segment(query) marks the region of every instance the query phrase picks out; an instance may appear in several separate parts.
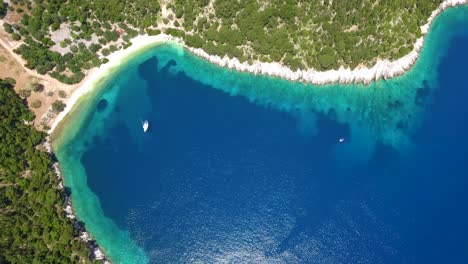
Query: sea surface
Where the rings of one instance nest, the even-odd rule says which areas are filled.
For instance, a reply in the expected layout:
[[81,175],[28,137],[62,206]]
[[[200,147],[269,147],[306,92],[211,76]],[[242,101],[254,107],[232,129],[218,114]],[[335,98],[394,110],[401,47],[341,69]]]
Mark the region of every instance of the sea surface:
[[[69,188],[76,214],[114,263],[468,263],[468,7],[447,10],[434,23],[419,61],[409,73],[391,80],[381,80],[369,85],[340,85],[314,86],[220,68],[190,54],[176,44],[164,44],[136,55],[73,111],[56,143],[56,153],[65,176],[65,185]],[[144,119],[150,122],[149,132],[143,133],[141,124]]]

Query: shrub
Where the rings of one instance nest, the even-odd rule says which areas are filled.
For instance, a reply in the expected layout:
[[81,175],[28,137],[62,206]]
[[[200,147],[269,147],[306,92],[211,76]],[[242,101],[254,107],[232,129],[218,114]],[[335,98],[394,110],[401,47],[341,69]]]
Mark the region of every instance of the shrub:
[[173,28],[168,28],[166,31],[166,33],[175,37],[179,37],[183,38],[185,35],[184,31]]
[[12,86],[16,85],[16,80],[10,77],[8,77],[3,80]]
[[52,111],[56,113],[62,112],[65,108],[66,105],[61,101],[59,100],[57,100],[52,103]]
[[54,22],[53,24],[52,22],[51,29],[53,31],[55,31],[59,29],[60,28],[60,24],[58,22]]
[[157,35],[158,35],[162,32],[158,29],[146,29],[148,35],[150,36]]
[[1,3],[0,1],[0,18],[2,18],[6,15],[7,11],[8,5],[2,1]]
[[107,44],[107,40],[104,38],[99,38],[98,41],[100,44],[105,45]]
[[104,37],[107,42],[116,41],[118,40],[119,36],[118,32],[116,31],[105,31],[104,33]]
[[4,23],[4,29],[7,33],[11,33],[10,34],[14,32],[14,31],[11,25],[7,23]]
[[21,38],[21,36],[19,34],[15,33],[14,33],[11,35],[13,40],[15,41],[19,41]]
[[78,52],[78,47],[76,45],[72,45],[70,48],[70,51],[74,53]]
[[40,100],[37,99],[35,100],[31,103],[31,107],[36,108],[36,109],[41,107],[42,104]]
[[104,33],[102,29],[100,28],[96,28],[94,34],[95,32],[96,36],[103,36],[103,32]]
[[123,41],[126,42],[130,41],[131,40],[131,36],[127,34],[124,34],[122,37]]
[[62,90],[59,90],[58,94],[60,98],[66,98],[67,96],[66,92]]
[[31,83],[30,86],[30,90],[34,91],[35,92],[42,92],[44,89],[44,85],[40,83]]
[[112,53],[118,50],[118,48],[114,45],[110,45],[109,47],[109,51]]
[[110,54],[110,50],[108,48],[104,48],[104,50],[103,48],[101,52],[103,56],[108,56]]
[[31,90],[27,89],[22,89],[19,91],[19,95],[24,98],[29,98],[27,97],[31,96]]
[[92,66],[95,67],[99,67],[101,64],[101,62],[99,58],[97,57],[98,58],[93,58],[91,62],[92,62]]
[[203,46],[204,42],[204,40],[200,37],[196,35],[192,36],[193,35],[186,35],[184,39],[187,45],[191,47],[197,48],[201,48]]
[[332,67],[335,61],[333,56],[329,54],[321,54],[323,55],[319,55],[318,58],[320,64],[323,70],[324,69],[328,69]]
[[101,49],[101,45],[100,44],[96,44],[94,43],[90,45],[89,48],[91,52],[95,53]]
[[132,42],[129,42],[124,44],[123,49],[126,49],[132,45]]

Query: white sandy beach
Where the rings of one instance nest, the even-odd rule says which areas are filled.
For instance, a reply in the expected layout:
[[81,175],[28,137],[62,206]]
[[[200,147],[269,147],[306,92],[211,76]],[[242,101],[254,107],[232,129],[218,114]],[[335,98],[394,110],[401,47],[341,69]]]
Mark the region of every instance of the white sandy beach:
[[163,43],[174,38],[164,34],[159,35],[155,36],[140,35],[132,39],[132,44],[129,48],[117,51],[108,56],[109,61],[98,68],[91,71],[82,84],[70,97],[66,102],[66,107],[55,119],[49,131],[50,135],[60,122],[70,111],[79,99],[80,97],[93,90],[96,84],[107,76],[111,71],[125,62],[125,59],[131,56],[135,53],[146,47]]
[[[278,63],[266,63],[257,61],[252,64],[245,63],[240,63],[238,59],[210,55],[201,49],[186,47],[192,53],[222,67],[226,67],[242,71],[279,77],[295,81],[301,81],[318,85],[333,83],[368,83],[382,78],[386,79],[398,76],[404,73],[414,65],[424,44],[424,38],[437,15],[447,8],[461,5],[468,4],[468,0],[445,0],[432,14],[429,18],[426,24],[421,27],[423,37],[419,38],[415,43],[412,51],[405,56],[395,61],[384,60],[378,61],[372,68],[360,67],[352,70],[348,68],[341,68],[337,70],[319,71],[313,69],[293,71],[289,68]],[[49,131],[51,134],[60,122],[69,112],[80,97],[92,90],[99,81],[109,74],[112,69],[121,65],[127,57],[146,47],[160,43],[171,41],[183,44],[182,40],[162,33],[162,34],[155,36],[140,35],[132,39],[132,46],[124,50],[117,51],[108,56],[109,62],[90,72],[83,83],[72,95],[67,101],[65,110],[56,117]]]

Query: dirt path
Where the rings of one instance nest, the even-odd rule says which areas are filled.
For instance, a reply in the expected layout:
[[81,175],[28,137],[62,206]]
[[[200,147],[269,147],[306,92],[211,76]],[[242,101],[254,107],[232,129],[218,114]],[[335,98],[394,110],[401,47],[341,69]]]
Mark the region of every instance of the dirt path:
[[[32,92],[30,96],[27,98],[28,106],[35,115],[34,126],[39,129],[44,129],[44,125],[49,126],[52,124],[55,117],[50,111],[52,103],[57,100],[60,100],[67,103],[69,97],[81,84],[70,85],[64,84],[49,76],[39,74],[35,71],[25,67],[25,61],[17,54],[13,50],[22,44],[11,40],[9,34],[3,30],[3,21],[0,21],[0,78],[12,78],[16,80],[15,90],[18,94],[22,89],[27,89],[33,83],[40,83],[44,86],[44,90],[40,92]],[[36,102],[40,100],[40,107],[32,107],[33,102]],[[59,90],[61,94],[66,96],[64,97],[59,96]]]

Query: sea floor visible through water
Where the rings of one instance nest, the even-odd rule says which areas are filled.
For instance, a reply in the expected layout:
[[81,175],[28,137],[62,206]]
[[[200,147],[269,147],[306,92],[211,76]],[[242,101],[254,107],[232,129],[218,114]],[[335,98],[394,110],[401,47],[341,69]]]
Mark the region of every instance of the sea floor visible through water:
[[[406,75],[390,80],[382,80],[368,85],[331,85],[319,87],[219,68],[191,55],[176,45],[162,45],[134,58],[109,82],[75,110],[63,131],[56,152],[65,176],[65,184],[70,188],[75,212],[114,263],[464,263],[468,261],[468,212],[468,142],[464,139],[468,132],[468,79],[468,7],[447,10],[435,22],[417,65]],[[144,134],[141,125],[143,119],[150,122],[150,129]]]

